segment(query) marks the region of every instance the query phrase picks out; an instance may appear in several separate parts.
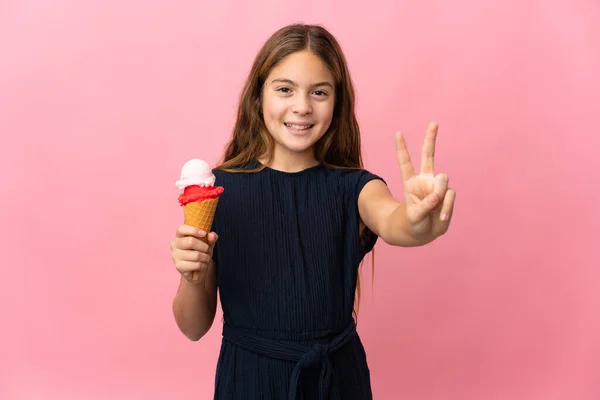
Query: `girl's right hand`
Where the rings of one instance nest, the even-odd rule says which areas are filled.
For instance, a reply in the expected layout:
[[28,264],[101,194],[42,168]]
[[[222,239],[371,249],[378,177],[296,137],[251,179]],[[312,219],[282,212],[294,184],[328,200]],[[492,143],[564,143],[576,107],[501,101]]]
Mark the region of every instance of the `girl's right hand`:
[[[208,244],[201,239],[206,236],[206,232],[202,231],[197,228],[187,225],[180,225],[176,232],[175,238],[171,242],[172,257],[175,267],[180,274],[189,282],[197,284],[205,280],[207,271],[212,261],[213,250],[218,237],[216,233],[212,232],[208,234]],[[192,271],[198,271],[198,279],[193,281],[192,277]]]

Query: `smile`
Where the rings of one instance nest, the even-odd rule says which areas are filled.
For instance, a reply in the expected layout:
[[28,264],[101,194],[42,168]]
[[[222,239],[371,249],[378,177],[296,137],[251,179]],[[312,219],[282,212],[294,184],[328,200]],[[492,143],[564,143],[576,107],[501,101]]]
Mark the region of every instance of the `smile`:
[[306,124],[302,125],[296,124],[284,123],[284,125],[292,130],[297,131],[305,131],[313,127],[315,125],[311,124]]

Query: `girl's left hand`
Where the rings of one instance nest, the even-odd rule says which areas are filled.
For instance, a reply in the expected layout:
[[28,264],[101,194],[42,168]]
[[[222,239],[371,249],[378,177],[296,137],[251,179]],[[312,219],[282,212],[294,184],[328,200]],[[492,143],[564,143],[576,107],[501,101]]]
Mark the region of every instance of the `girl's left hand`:
[[406,215],[406,219],[409,224],[410,234],[417,239],[424,238],[436,238],[444,234],[448,229],[452,216],[455,199],[455,191],[448,187],[449,177],[442,173],[434,175],[434,163],[435,145],[438,128],[437,123],[430,123],[426,135],[421,156],[421,170],[416,175],[402,134],[396,134],[396,147],[403,183]]

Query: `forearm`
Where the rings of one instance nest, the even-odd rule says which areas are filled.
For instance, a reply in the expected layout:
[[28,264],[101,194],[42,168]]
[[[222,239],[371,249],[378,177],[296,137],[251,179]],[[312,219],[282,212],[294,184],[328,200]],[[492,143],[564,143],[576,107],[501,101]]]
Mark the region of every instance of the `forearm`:
[[182,278],[176,295],[173,301],[173,311],[176,322],[181,332],[191,340],[196,341],[202,338],[209,330],[213,323],[216,311],[216,303],[217,299],[216,290],[216,286],[210,276],[207,276],[204,281],[197,284],[189,282]]
[[411,225],[406,218],[406,213],[405,204],[401,203],[391,214],[387,221],[387,229],[385,229],[386,233],[384,240],[391,245],[405,247],[418,247],[430,243],[435,239],[433,236],[429,235],[424,236],[418,235],[411,229]]

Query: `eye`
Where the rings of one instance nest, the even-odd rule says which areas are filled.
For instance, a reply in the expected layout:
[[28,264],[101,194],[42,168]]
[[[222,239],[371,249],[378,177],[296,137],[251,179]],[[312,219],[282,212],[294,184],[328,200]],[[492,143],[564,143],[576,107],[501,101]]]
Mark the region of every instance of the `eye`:
[[314,92],[313,93],[320,97],[328,95],[327,94],[327,93],[323,91],[319,90],[318,90]]
[[292,90],[286,87],[280,87],[282,88],[278,88],[277,91],[287,94],[288,93]]

